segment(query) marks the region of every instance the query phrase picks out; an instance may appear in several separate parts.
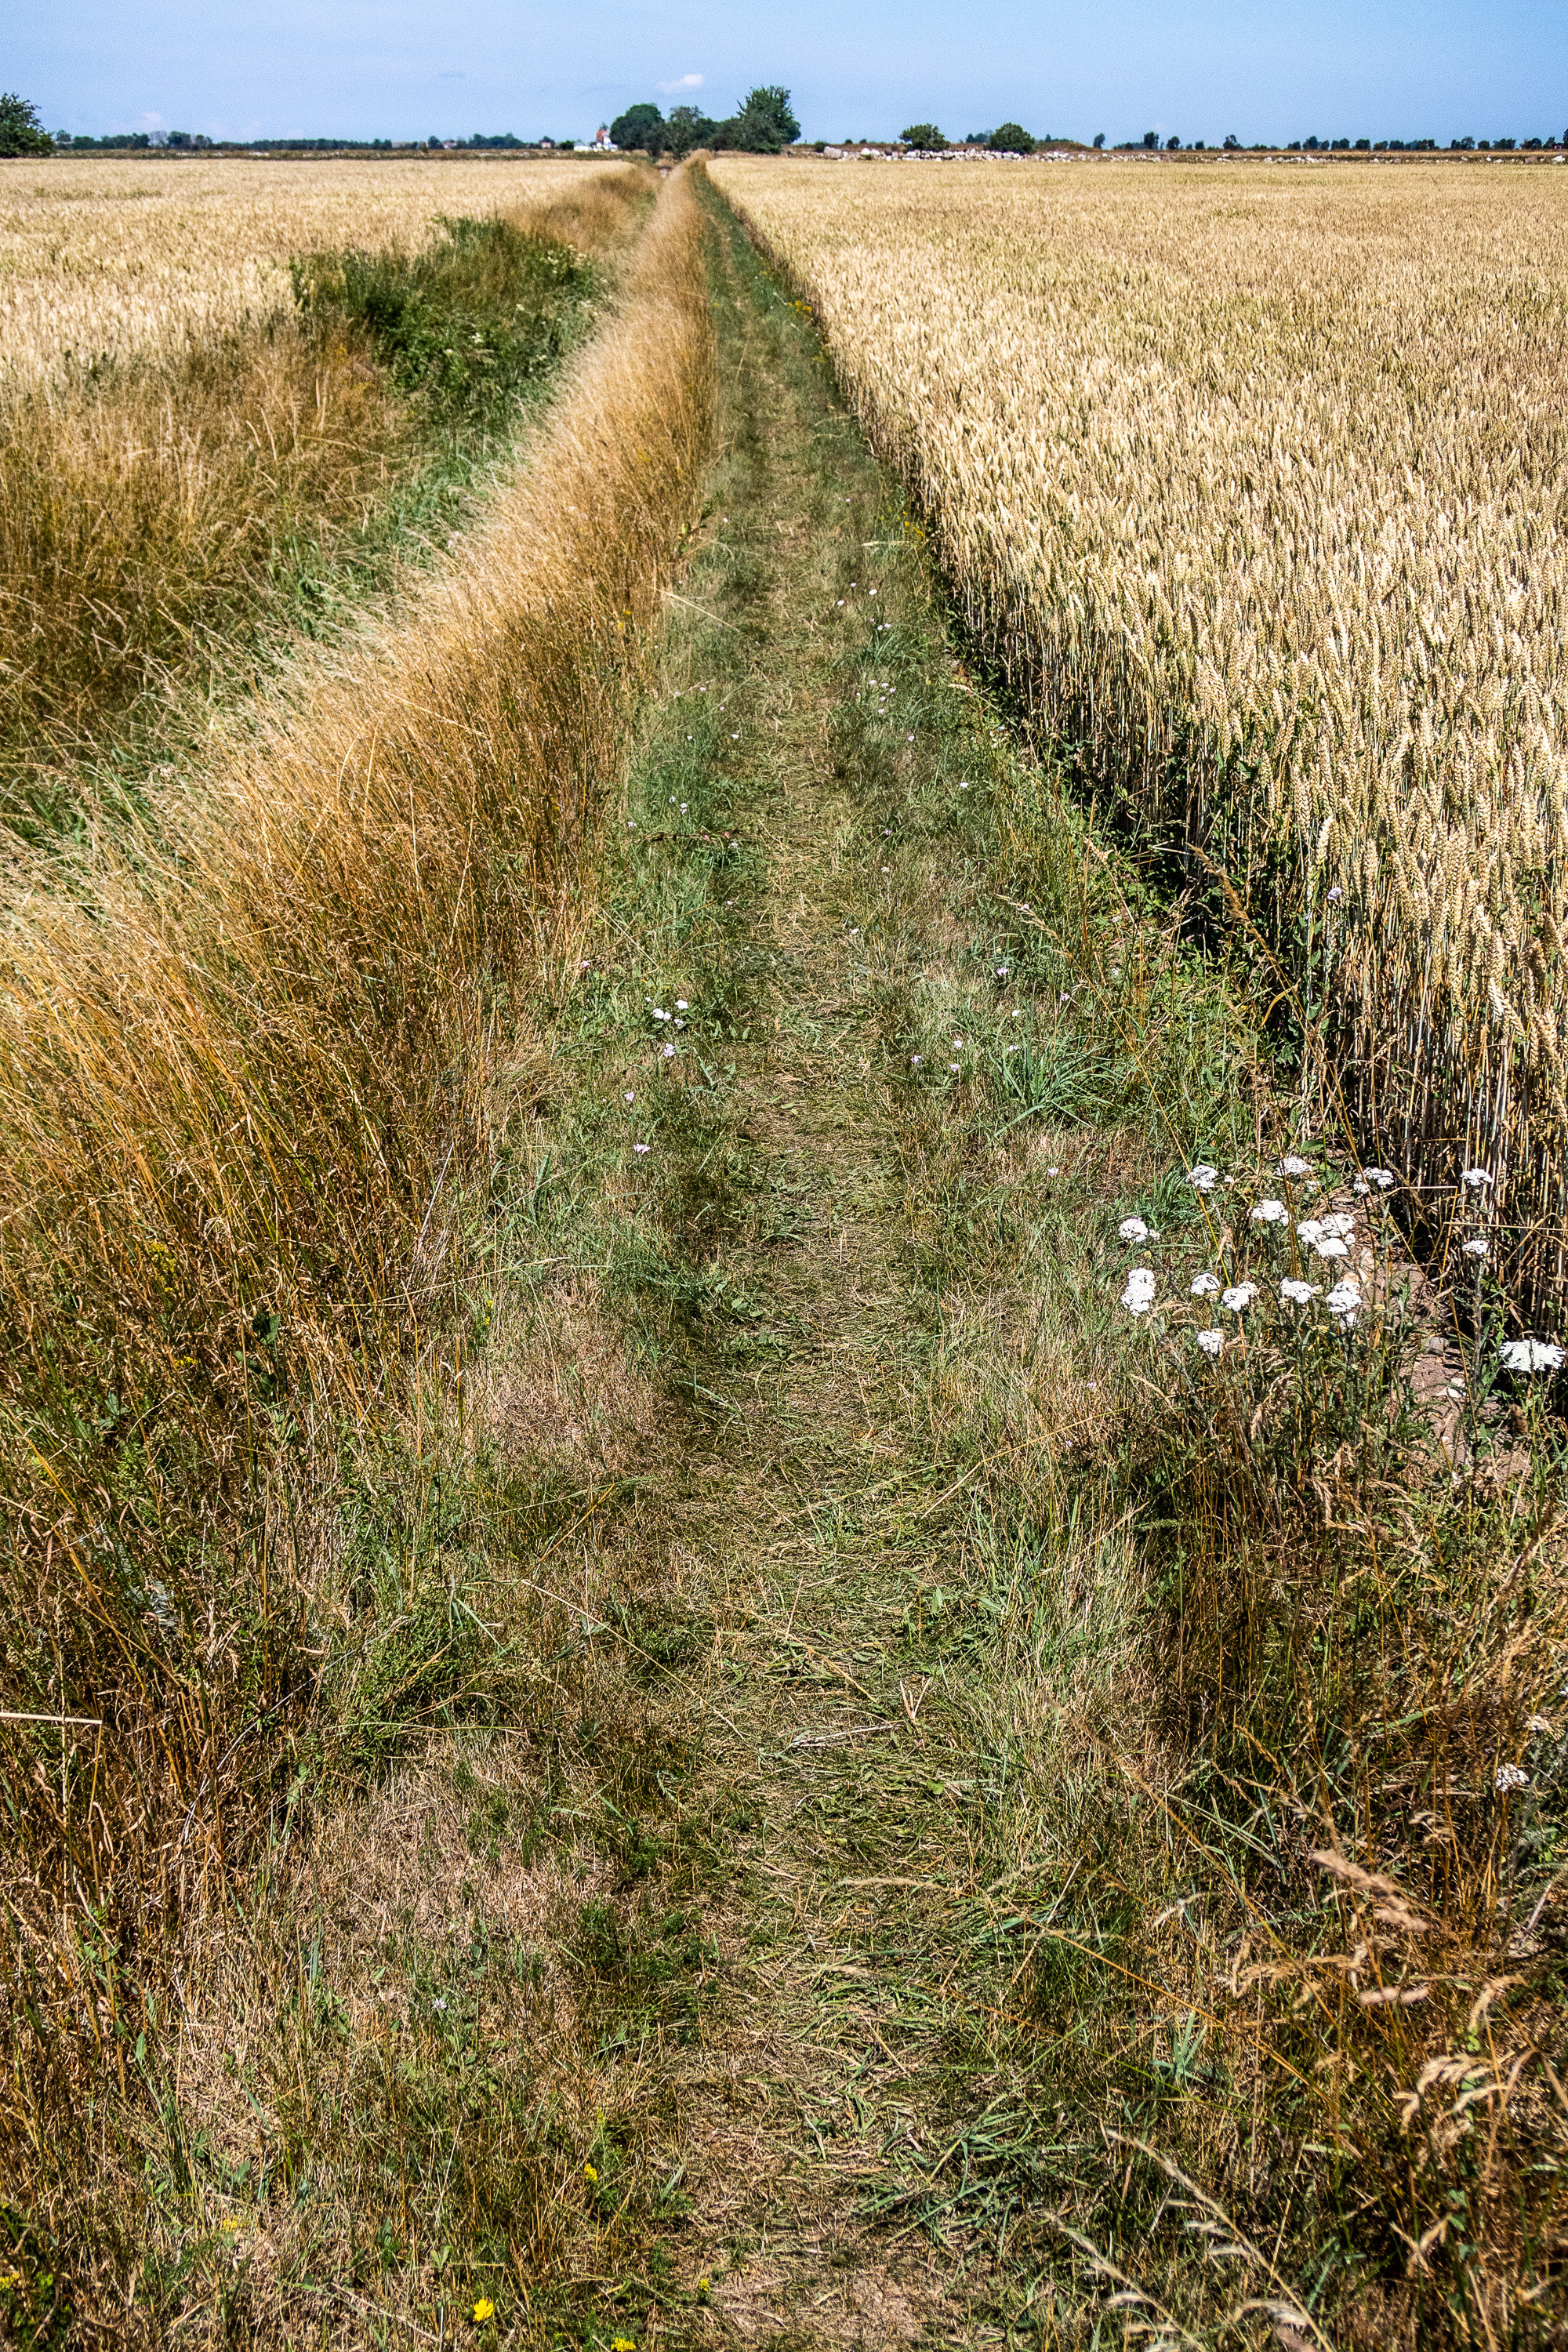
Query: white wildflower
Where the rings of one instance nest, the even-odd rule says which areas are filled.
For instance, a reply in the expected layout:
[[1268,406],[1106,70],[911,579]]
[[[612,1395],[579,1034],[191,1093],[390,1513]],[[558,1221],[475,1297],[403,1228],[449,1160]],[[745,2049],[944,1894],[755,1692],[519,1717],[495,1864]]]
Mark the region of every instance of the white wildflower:
[[1205,1193],[1214,1189],[1219,1179],[1219,1171],[1212,1165],[1201,1162],[1194,1165],[1188,1172],[1187,1181],[1196,1190]]
[[1350,1255],[1350,1243],[1338,1235],[1323,1234],[1315,1239],[1312,1244],[1315,1255],[1325,1260],[1343,1258]]
[[1288,1222],[1289,1213],[1284,1202],[1269,1198],[1258,1202],[1250,1213],[1252,1221],[1270,1224]]
[[1517,1373],[1532,1373],[1542,1370],[1561,1369],[1564,1360],[1563,1350],[1559,1345],[1532,1338],[1525,1338],[1503,1343],[1500,1349],[1500,1360],[1505,1370]]
[[1217,1294],[1221,1288],[1220,1281],[1213,1273],[1205,1271],[1195,1276],[1190,1286],[1190,1295],[1199,1297],[1210,1297]]
[[639,1156],[648,1154],[651,1146],[645,1142],[637,1142],[634,1144],[634,1152]]
[[624,1100],[628,1106],[635,1102],[635,1093],[631,1091],[626,1091],[624,1096]]
[[1210,1357],[1218,1357],[1223,1349],[1225,1336],[1222,1330],[1215,1328],[1201,1330],[1196,1335],[1197,1343],[1201,1350]]
[[1120,1239],[1127,1243],[1138,1243],[1149,1238],[1149,1229],[1143,1220],[1134,1215],[1124,1219],[1120,1224],[1118,1230]]
[[1510,1763],[1499,1766],[1494,1777],[1494,1789],[1500,1794],[1509,1794],[1529,1786],[1529,1775],[1516,1765]]
[[1388,1191],[1395,1186],[1398,1181],[1395,1171],[1379,1167],[1363,1170],[1363,1175],[1369,1185],[1380,1191]]
[[1554,1728],[1550,1720],[1539,1715],[1532,1715],[1527,1721],[1526,1727],[1527,1731],[1532,1734],[1551,1736]]
[[1353,1323],[1363,1303],[1362,1294],[1358,1286],[1352,1281],[1342,1281],[1334,1286],[1326,1296],[1325,1304],[1332,1317],[1338,1321],[1348,1326]]
[[676,1009],[679,1012],[687,1012],[689,1008],[687,1000],[676,999]]
[[1148,1312],[1153,1303],[1156,1288],[1156,1278],[1152,1269],[1134,1267],[1130,1271],[1121,1302],[1133,1316],[1141,1316]]
[[1258,1286],[1248,1281],[1225,1289],[1221,1296],[1221,1305],[1226,1310],[1238,1314],[1245,1313],[1258,1296]]
[[1461,1245],[1462,1255],[1479,1259],[1485,1259],[1489,1254],[1489,1244],[1484,1237],[1473,1237],[1465,1241]]
[[1282,1301],[1299,1307],[1307,1305],[1319,1292],[1320,1286],[1294,1277],[1286,1277],[1280,1283],[1280,1297]]
[[1289,1178],[1302,1177],[1311,1172],[1310,1163],[1298,1155],[1291,1154],[1285,1157],[1280,1163],[1280,1172]]
[[1342,899],[1343,894],[1342,887],[1337,884],[1330,887],[1326,895],[1330,903],[1338,903]]
[[1349,1238],[1354,1234],[1355,1221],[1353,1215],[1348,1213],[1340,1212],[1329,1214],[1319,1220],[1323,1235],[1332,1238]]
[[1479,1191],[1493,1184],[1495,1180],[1488,1171],[1479,1167],[1473,1167],[1463,1171],[1460,1181],[1468,1188],[1473,1191]]

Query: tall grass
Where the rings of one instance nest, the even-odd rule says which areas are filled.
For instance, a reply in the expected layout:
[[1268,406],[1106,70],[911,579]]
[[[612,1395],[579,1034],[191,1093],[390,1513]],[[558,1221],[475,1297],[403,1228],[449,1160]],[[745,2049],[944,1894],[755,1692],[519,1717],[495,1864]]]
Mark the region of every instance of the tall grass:
[[532,210],[447,220],[423,244],[322,249],[296,256],[282,310],[87,365],[62,360],[50,373],[18,371],[0,389],[0,758],[21,782],[36,764],[101,736],[146,689],[180,683],[231,656],[235,626],[260,613],[286,619],[301,547],[320,562],[349,533],[371,524],[394,487],[436,445],[500,419],[552,366],[576,327],[594,276],[587,256],[606,256],[631,233],[647,191],[643,179],[624,171],[586,176]]
[[711,360],[698,212],[682,177],[669,184],[629,264],[616,312],[574,362],[552,419],[474,530],[399,613],[336,654],[303,662],[216,735],[203,767],[163,781],[139,831],[89,843],[73,861],[12,856],[0,1045],[0,1484],[12,1536],[3,1569],[0,1763],[10,1818],[1,1866],[6,2064],[0,2079],[0,2163],[15,2209],[66,2230],[89,2210],[100,2093],[121,2088],[196,1910],[216,1899],[288,1779],[352,1606],[336,1583],[341,1539],[331,1503],[352,1430],[383,1410],[445,1310],[459,1243],[447,1213],[480,1128],[488,1059],[544,953],[566,936],[593,889],[597,844],[653,623],[709,434]]

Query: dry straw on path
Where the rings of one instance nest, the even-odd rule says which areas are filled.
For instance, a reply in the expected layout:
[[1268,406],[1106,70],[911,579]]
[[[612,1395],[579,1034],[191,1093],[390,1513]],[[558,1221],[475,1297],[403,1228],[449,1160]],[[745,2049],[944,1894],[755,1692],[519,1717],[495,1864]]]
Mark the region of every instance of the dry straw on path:
[[1344,1087],[1368,1141],[1444,1203],[1463,1167],[1484,1165],[1516,1282],[1560,1290],[1568,1266],[1568,560],[1560,522],[1568,408],[1568,171],[1087,163],[1000,172],[724,160],[713,173],[817,308],[845,386],[931,520],[968,615],[1049,729],[1088,746],[1090,763],[1157,829],[1219,864],[1331,1015],[1331,1078]]

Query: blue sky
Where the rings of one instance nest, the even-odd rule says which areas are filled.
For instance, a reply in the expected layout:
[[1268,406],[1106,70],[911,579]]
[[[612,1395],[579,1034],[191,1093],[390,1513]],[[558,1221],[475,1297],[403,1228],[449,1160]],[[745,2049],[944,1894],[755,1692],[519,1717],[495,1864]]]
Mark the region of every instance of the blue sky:
[[756,80],[789,85],[807,137],[892,136],[909,121],[933,118],[951,137],[1015,118],[1031,131],[1120,141],[1152,129],[1187,140],[1457,136],[1562,136],[1568,124],[1568,6],[1561,0],[1520,0],[1510,7],[1458,0],[972,0],[963,10],[927,0],[799,0],[788,13],[748,0],[581,0],[570,9],[505,0],[59,0],[13,12],[0,52],[0,82],[34,100],[48,128],[85,132],[172,127],[219,136],[461,136],[476,131],[583,137],[633,100],[694,100],[721,115]]

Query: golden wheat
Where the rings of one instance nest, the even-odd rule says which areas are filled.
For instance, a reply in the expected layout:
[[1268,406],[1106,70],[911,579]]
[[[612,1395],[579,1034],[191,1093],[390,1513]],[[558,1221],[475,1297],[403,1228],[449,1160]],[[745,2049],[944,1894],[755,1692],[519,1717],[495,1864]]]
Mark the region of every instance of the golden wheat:
[[420,247],[443,215],[479,215],[547,204],[573,184],[576,171],[551,162],[457,159],[276,163],[232,159],[176,164],[145,158],[57,161],[32,175],[13,170],[0,183],[0,370],[15,383],[51,373],[68,356],[79,365],[176,352],[214,333],[254,323],[290,309],[289,258],[295,253],[346,246]]
[[1234,163],[1143,171],[1103,163],[1002,173],[724,160],[713,173],[816,307],[850,397],[928,513],[969,615],[1050,729],[1086,744],[1091,763],[1159,827],[1222,865],[1329,1012],[1336,1071],[1366,1137],[1441,1203],[1463,1167],[1485,1166],[1517,1279],[1560,1289],[1568,1265],[1568,551],[1561,526],[1568,424],[1568,175],[1445,166],[1300,171]]

